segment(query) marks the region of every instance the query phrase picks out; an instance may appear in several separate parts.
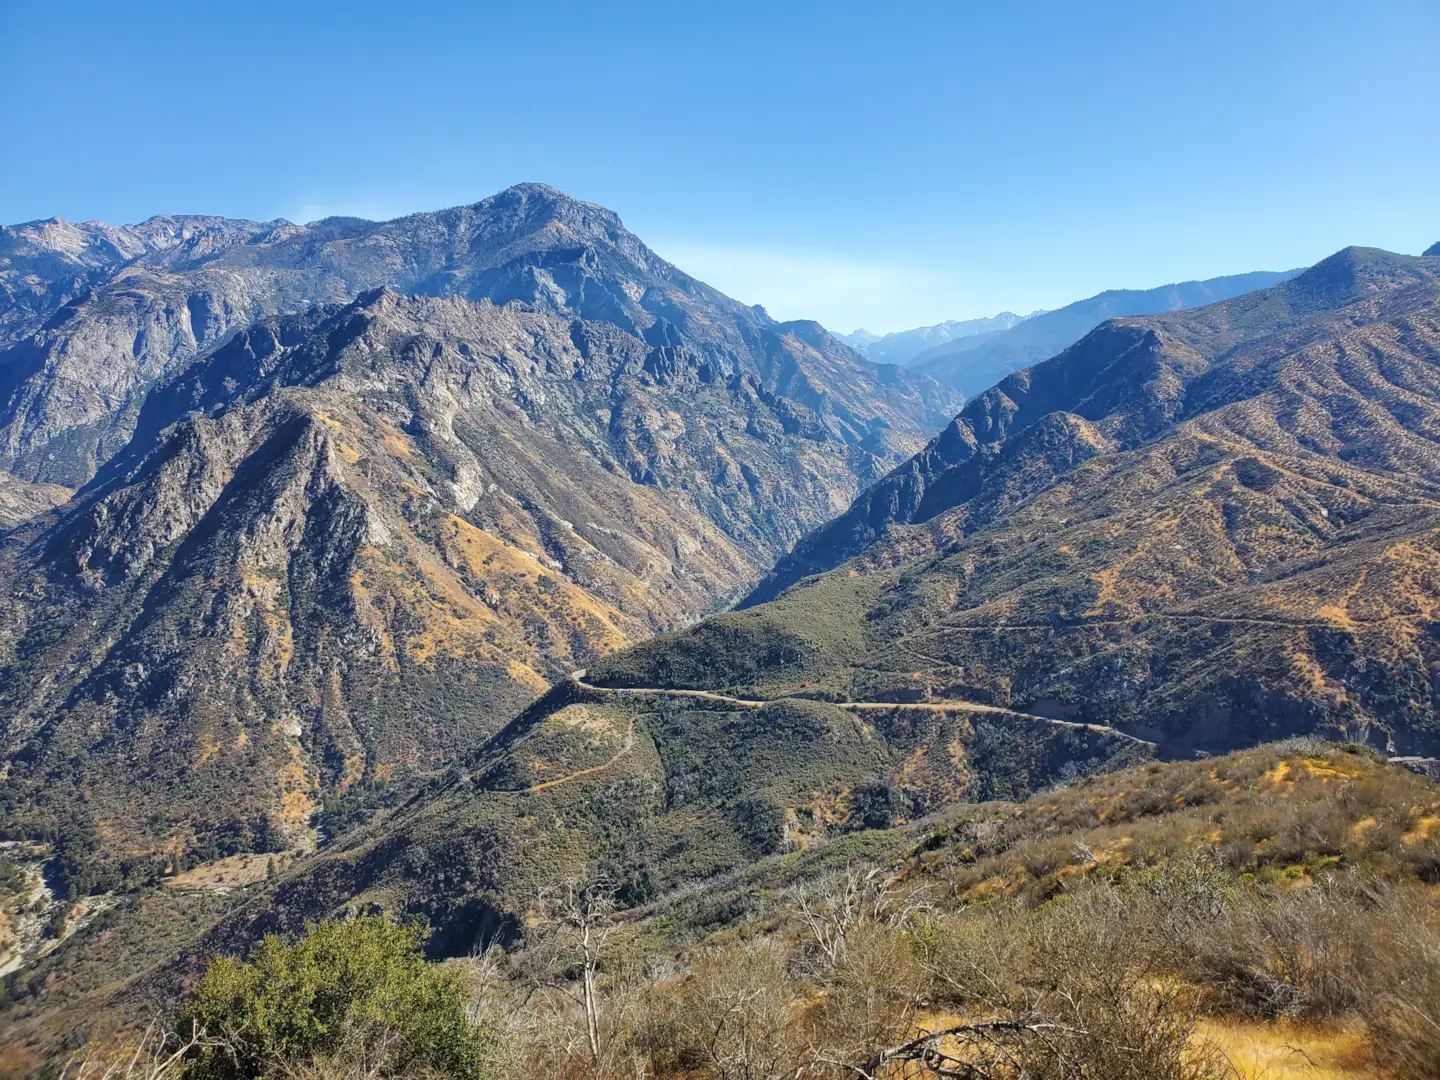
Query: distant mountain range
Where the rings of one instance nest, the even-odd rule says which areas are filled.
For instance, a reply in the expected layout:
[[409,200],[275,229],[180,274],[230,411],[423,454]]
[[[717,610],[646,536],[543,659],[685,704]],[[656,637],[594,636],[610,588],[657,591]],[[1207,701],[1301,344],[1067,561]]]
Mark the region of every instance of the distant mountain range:
[[1147,290],[1111,290],[1023,321],[1009,329],[938,345],[914,355],[909,366],[961,391],[968,397],[983,392],[1012,372],[1050,358],[1077,341],[1107,319],[1175,311],[1205,305],[1277,284],[1300,272],[1293,270],[1285,272],[1255,272],[1163,286]]
[[909,365],[921,354],[954,341],[1008,330],[1028,318],[1006,311],[992,317],[961,321],[951,320],[931,326],[891,333],[882,336],[873,334],[862,328],[848,335],[839,335],[840,339],[874,362]]
[[1168,285],[1146,290],[1110,290],[1052,311],[1038,311],[1024,317],[1005,312],[987,319],[943,323],[878,337],[863,329],[839,338],[873,361],[898,363],[929,375],[971,397],[983,391],[1013,372],[1054,356],[1109,318],[1160,313],[1200,306],[1279,283],[1300,272],[1295,270],[1284,272],[1256,272]]

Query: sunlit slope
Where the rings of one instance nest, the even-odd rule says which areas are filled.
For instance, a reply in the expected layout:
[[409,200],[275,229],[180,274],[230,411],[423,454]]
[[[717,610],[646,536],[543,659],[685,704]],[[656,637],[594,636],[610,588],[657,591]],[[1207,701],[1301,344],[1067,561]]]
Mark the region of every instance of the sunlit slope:
[[865,493],[847,513],[803,540],[750,602],[772,596],[815,570],[830,571],[773,600],[599,664],[595,677],[643,685],[752,686],[764,693],[810,692],[864,698],[969,697],[1032,712],[1112,723],[1175,748],[1221,749],[1300,732],[1359,738],[1402,752],[1435,752],[1440,742],[1430,670],[1439,659],[1435,637],[1440,409],[1440,307],[1436,260],[1351,249],[1278,287],[1191,312],[1108,323],[1053,360],[1015,375],[970,405],[928,449]]

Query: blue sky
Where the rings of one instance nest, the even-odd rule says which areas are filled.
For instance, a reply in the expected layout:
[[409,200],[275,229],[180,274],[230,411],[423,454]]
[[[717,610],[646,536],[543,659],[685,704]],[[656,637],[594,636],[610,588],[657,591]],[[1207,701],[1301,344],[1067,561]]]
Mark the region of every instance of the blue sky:
[[475,201],[518,180],[542,180],[612,208],[659,253],[744,301],[763,303],[778,317],[815,317],[835,329],[893,330],[941,320],[1056,306],[1103,289],[1307,264],[1351,242],[1416,252],[1440,238],[1440,0],[1058,3],[533,3],[44,3],[0,2],[0,221],[57,216],[123,222],[169,211],[304,221],[335,212],[381,217]]

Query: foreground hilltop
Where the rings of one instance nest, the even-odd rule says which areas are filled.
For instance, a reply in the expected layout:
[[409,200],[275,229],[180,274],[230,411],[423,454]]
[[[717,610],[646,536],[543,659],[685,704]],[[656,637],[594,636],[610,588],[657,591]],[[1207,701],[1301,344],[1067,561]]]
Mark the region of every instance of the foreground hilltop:
[[[1410,1080],[1432,1075],[1438,1042],[1424,1020],[1440,973],[1433,879],[1440,853],[1440,787],[1361,748],[1299,740],[1200,761],[1152,763],[1084,779],[1026,800],[951,807],[917,821],[883,821],[757,856],[741,871],[647,894],[643,877],[618,881],[623,913],[601,903],[568,931],[553,886],[593,852],[596,818],[621,790],[638,790],[634,768],[600,761],[570,783],[591,791],[562,798],[564,779],[522,775],[528,754],[492,757],[488,771],[351,838],[346,854],[306,859],[271,881],[230,868],[134,898],[89,922],[14,982],[1,1018],[13,1065],[34,1067],[87,1037],[104,1044],[121,1021],[180,1009],[192,976],[213,954],[243,955],[262,930],[300,931],[301,912],[323,913],[357,870],[392,864],[389,879],[329,910],[332,915],[384,909],[421,917],[437,929],[428,946],[444,971],[463,976],[494,1042],[496,1076],[618,1076],[611,1055],[651,1061],[656,1076],[722,1075],[715,1064],[759,1053],[789,1070],[840,1078],[884,1053],[900,1064],[924,1059],[926,1046],[966,1058],[965,1025],[998,1023],[994,1041],[974,1040],[969,1060],[1068,1066],[1055,1075],[1173,1075],[1194,1080],[1266,1076],[1298,1054],[1334,1074]],[[423,822],[468,797],[478,809],[508,777],[510,805],[470,819],[494,831],[554,819],[560,845],[530,844],[532,875],[515,875],[503,909],[479,884],[516,869],[514,848],[487,860],[470,830],[427,832]],[[572,719],[554,726],[548,750],[568,727],[571,751],[603,732],[614,696],[567,704]],[[602,1041],[587,1042],[577,983],[588,958]],[[761,729],[792,736],[825,726],[828,706],[779,724],[775,706]],[[764,736],[732,775],[754,772],[779,742]],[[1033,1025],[1066,1024],[1071,1032],[1058,1042]],[[624,836],[624,817],[611,813],[605,834]],[[575,936],[588,925],[595,949],[582,951]],[[509,956],[475,949],[503,939]],[[749,1040],[757,1028],[771,1033],[761,1048]]]

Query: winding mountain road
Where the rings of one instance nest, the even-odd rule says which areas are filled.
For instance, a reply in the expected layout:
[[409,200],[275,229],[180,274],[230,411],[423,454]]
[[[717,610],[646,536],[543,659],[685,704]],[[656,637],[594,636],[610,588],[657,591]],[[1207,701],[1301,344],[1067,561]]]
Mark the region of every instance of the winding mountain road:
[[[835,707],[849,711],[916,710],[936,712],[961,711],[1004,715],[1035,722],[1111,735],[1141,745],[1154,747],[1155,743],[1129,734],[1107,725],[1076,722],[1021,712],[1001,707],[965,701],[948,700],[924,702],[825,702]],[[604,695],[666,696],[707,700],[740,708],[757,709],[773,702],[767,700],[738,698],[710,691],[666,688],[622,687],[602,687],[585,681],[586,669],[571,673],[570,680],[582,689]]]

